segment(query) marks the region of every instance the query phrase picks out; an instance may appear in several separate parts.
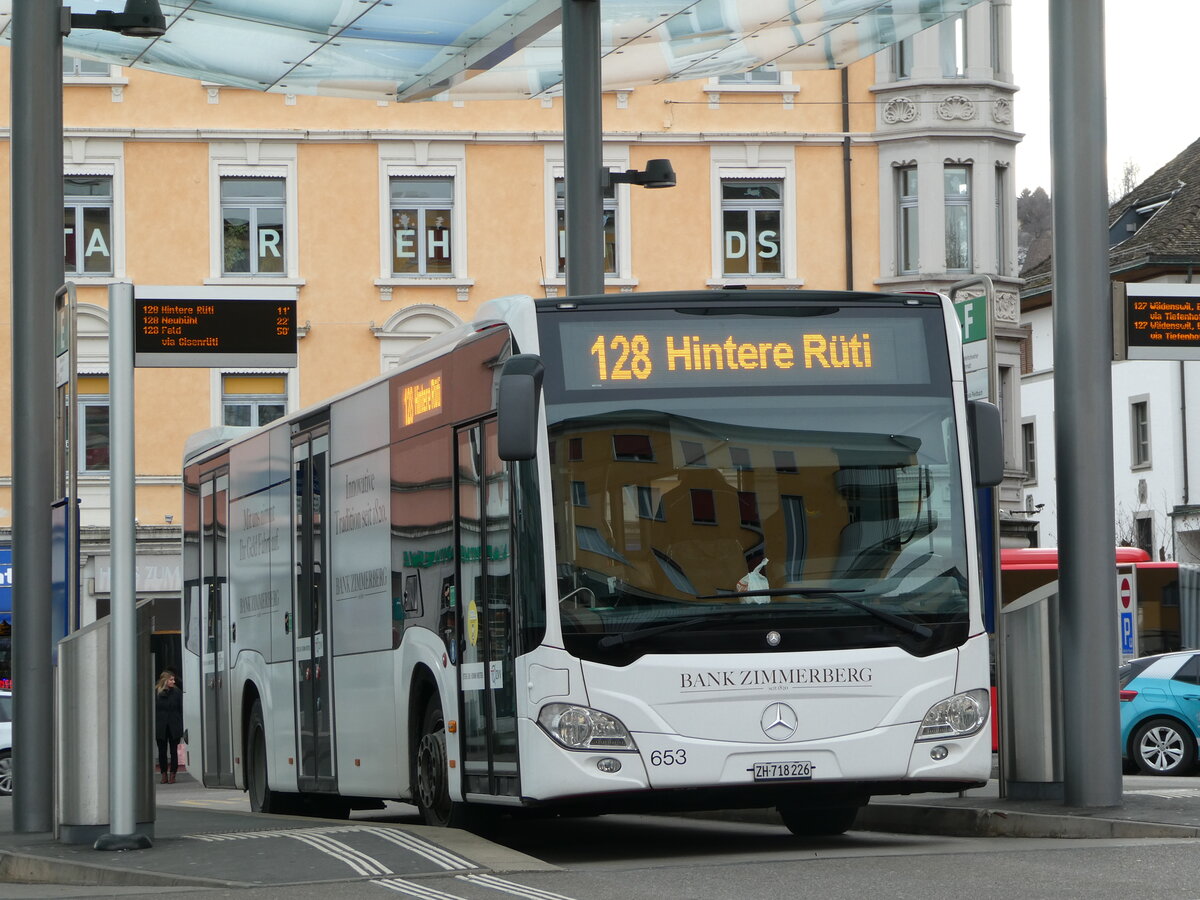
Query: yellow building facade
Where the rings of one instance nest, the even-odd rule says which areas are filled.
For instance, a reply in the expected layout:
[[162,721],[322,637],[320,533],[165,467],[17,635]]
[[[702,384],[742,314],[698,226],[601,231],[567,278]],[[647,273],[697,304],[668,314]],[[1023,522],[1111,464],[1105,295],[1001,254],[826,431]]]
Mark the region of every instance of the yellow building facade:
[[[64,70],[64,260],[78,297],[83,582],[82,624],[107,611],[108,497],[107,453],[108,289],[116,282],[213,290],[227,297],[266,286],[295,292],[300,358],[295,369],[137,369],[135,390],[139,597],[177,596],[182,450],[189,435],[222,424],[259,424],[327,398],[385,371],[406,348],[472,317],[482,302],[503,295],[563,296],[562,250],[563,100],[385,102],[269,94],[69,59]],[[877,290],[943,286],[964,276],[928,252],[917,269],[901,267],[896,242],[906,239],[897,171],[906,167],[974,166],[970,214],[977,246],[988,231],[1014,231],[1015,199],[997,196],[1018,138],[1012,130],[1007,45],[993,40],[1007,21],[1007,0],[970,9],[958,47],[977,47],[975,69],[961,57],[953,71],[911,64],[945,53],[946,41],[920,35],[839,71],[756,73],[610,91],[603,95],[603,166],[618,172],[668,157],[677,175],[677,187],[660,191],[615,184],[605,198],[606,291],[641,291],[751,287]],[[0,228],[0,422],[11,422],[11,224],[4,216]],[[0,433],[0,531],[11,529],[11,433]],[[978,246],[967,267],[1001,278],[1015,275],[1015,260]],[[989,96],[969,118],[953,98],[973,90]],[[0,116],[9,114],[8,83],[0,82]],[[938,206],[937,173],[921,183]],[[921,247],[940,250],[943,239],[923,232]]]

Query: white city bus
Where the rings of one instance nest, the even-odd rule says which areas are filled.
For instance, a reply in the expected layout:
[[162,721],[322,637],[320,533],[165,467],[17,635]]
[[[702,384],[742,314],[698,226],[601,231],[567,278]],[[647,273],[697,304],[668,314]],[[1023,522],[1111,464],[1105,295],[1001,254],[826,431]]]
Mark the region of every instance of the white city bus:
[[983,623],[974,487],[998,482],[1003,467],[996,407],[966,401],[957,319],[941,295],[739,291],[610,295],[556,300],[509,297],[485,303],[475,321],[421,345],[396,372],[255,431],[193,437],[185,458],[185,703],[194,765],[206,785],[247,788],[253,810],[339,811],[388,799],[412,801],[430,824],[464,824],[485,813],[533,808],[567,813],[777,806],[795,833],[841,833],[872,795],[960,790],[986,781],[990,767],[988,642]]

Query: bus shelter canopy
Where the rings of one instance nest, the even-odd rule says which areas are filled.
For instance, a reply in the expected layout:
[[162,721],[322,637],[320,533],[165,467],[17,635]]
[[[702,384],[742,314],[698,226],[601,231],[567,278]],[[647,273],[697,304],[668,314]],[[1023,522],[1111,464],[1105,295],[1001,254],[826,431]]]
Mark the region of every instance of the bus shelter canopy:
[[[159,0],[168,28],[163,36],[150,39],[76,27],[64,40],[64,53],[83,58],[260,91],[400,101],[431,99],[519,99],[559,94],[562,89],[562,0],[443,0],[434,4],[397,0]],[[748,71],[770,63],[779,70],[833,69],[850,64],[966,10],[981,0],[595,0],[601,7],[602,88],[609,90]],[[122,9],[123,0],[79,0],[71,5],[72,14]],[[0,38],[10,41],[12,0],[0,0]]]

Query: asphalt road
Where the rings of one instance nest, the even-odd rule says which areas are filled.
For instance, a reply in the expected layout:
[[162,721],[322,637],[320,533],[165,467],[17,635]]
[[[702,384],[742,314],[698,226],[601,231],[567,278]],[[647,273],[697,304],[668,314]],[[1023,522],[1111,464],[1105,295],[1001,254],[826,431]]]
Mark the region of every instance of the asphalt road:
[[[512,823],[493,839],[500,843],[558,866],[556,871],[461,876],[450,874],[408,879],[355,878],[331,882],[236,890],[205,890],[0,884],[0,900],[165,896],[182,899],[224,897],[258,900],[319,900],[403,896],[437,900],[498,900],[514,896],[540,900],[787,900],[794,898],[904,898],[969,900],[1094,898],[1100,900],[1155,895],[1180,900],[1200,898],[1200,840],[1077,840],[941,837],[852,832],[840,838],[800,840],[775,825],[651,816],[608,816],[588,819],[553,819]],[[160,793],[160,802],[233,806],[245,803],[245,795],[178,784],[170,794]],[[1200,779],[1128,778],[1126,790],[1165,790],[1200,787]],[[419,823],[413,808],[397,804],[371,816],[403,823]]]

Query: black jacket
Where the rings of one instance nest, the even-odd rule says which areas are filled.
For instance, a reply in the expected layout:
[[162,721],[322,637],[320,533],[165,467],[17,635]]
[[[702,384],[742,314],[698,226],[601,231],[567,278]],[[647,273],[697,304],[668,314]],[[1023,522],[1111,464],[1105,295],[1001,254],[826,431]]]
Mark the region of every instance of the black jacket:
[[183,708],[182,691],[177,687],[170,687],[160,693],[156,692],[155,697],[155,734],[156,740],[164,740],[177,743],[181,740],[183,732]]

